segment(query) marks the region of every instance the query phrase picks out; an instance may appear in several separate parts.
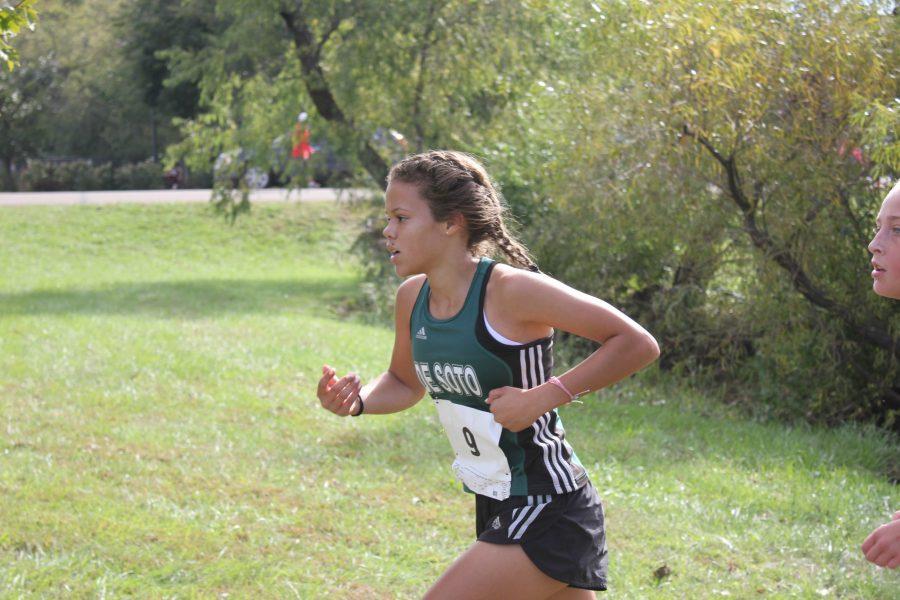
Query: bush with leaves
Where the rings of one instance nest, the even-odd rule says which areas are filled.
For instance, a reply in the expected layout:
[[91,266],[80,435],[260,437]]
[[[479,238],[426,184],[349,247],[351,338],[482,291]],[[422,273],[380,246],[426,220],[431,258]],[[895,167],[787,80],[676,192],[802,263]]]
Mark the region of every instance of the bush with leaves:
[[97,165],[85,160],[52,161],[30,160],[20,177],[19,186],[24,191],[64,191],[160,189],[164,187],[163,171],[161,165],[150,160],[139,163],[115,166],[111,163],[104,163]]
[[[603,65],[579,72],[583,93],[576,102],[598,106],[594,122],[574,121],[585,128],[584,146],[572,150],[563,161],[581,166],[567,169],[568,203],[572,232],[587,249],[600,243],[595,263],[604,265],[596,278],[625,303],[651,298],[646,320],[662,339],[662,366],[709,366],[743,396],[768,403],[776,412],[832,422],[854,417],[897,425],[900,414],[900,316],[893,306],[871,293],[865,248],[885,181],[900,174],[898,131],[896,40],[887,3],[805,1],[704,3],[675,0],[652,2],[636,1],[592,6],[598,26],[584,30],[586,61],[600,64],[589,48],[604,45]],[[561,272],[590,279],[576,260],[562,261]],[[624,229],[629,232],[627,243],[614,243]],[[628,268],[608,271],[621,260]],[[621,288],[633,281],[635,292]],[[648,251],[657,264],[643,259]]]

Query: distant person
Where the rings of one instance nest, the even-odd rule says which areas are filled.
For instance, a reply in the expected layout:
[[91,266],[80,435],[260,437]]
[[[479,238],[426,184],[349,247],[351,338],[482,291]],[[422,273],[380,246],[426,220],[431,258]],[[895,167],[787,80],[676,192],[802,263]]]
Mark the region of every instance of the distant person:
[[178,164],[164,172],[164,178],[166,189],[178,189],[184,185],[185,179],[185,174],[184,167],[180,164]]
[[[878,294],[887,298],[900,299],[900,182],[898,182],[885,198],[876,219],[875,236],[867,247],[872,255],[873,290]],[[874,530],[866,539],[862,545],[862,550],[868,560],[881,567],[896,568],[900,565],[900,511],[894,513],[892,520]]]
[[[406,278],[396,293],[395,340],[389,369],[364,387],[353,373],[337,379],[335,369],[325,364],[317,395],[323,407],[339,416],[394,413],[411,407],[429,392],[456,457],[452,467],[468,492],[475,493],[476,541],[446,570],[425,596],[429,599],[506,598],[594,599],[592,590],[606,590],[607,554],[602,503],[568,441],[556,408],[630,375],[658,358],[658,343],[642,327],[610,305],[538,272],[526,249],[507,232],[501,199],[481,164],[465,153],[434,151],[407,157],[390,170],[385,198],[387,250],[398,275]],[[556,328],[602,343],[598,350],[558,378],[553,376],[552,345]],[[496,263],[484,255],[498,247],[514,266]]]

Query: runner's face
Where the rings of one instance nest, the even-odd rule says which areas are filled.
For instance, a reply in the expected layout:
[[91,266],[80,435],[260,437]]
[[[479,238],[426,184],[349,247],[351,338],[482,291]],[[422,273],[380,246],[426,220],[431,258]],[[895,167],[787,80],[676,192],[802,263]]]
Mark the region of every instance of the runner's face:
[[398,275],[402,277],[426,272],[435,259],[441,256],[442,244],[445,237],[445,227],[434,219],[427,203],[421,196],[416,185],[400,181],[392,181],[385,192],[385,208],[387,224],[383,231],[390,257]]
[[891,190],[885,199],[876,219],[875,236],[867,247],[872,254],[872,264],[873,290],[878,294],[889,298],[900,299],[900,183]]

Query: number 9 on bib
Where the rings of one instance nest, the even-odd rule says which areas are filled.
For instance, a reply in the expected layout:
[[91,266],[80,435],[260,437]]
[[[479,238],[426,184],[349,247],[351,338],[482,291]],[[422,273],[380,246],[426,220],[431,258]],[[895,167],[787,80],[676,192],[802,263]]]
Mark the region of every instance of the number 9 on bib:
[[510,496],[511,471],[507,458],[499,446],[499,441],[503,430],[501,425],[494,420],[492,413],[438,399],[434,401],[437,408],[439,417],[456,455],[453,465],[453,469],[458,479],[464,483],[471,491],[494,499],[503,500]]

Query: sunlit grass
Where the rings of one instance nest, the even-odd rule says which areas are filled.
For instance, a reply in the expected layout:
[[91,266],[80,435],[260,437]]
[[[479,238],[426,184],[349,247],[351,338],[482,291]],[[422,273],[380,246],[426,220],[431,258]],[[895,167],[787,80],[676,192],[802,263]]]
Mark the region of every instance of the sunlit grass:
[[[389,328],[341,317],[337,306],[357,292],[358,272],[347,250],[356,230],[354,212],[343,205],[260,206],[231,227],[201,206],[18,208],[0,212],[0,596],[294,597],[367,598],[418,597],[472,538],[472,498],[460,492],[449,470],[450,450],[427,401],[401,415],[341,420],[319,409],[313,391],[322,361],[370,377],[385,367],[393,337]],[[900,506],[900,493],[882,475],[900,457],[897,443],[870,429],[821,430],[747,421],[704,399],[704,395],[641,376],[562,412],[571,439],[605,502],[611,554],[609,598],[806,597],[887,598],[900,586],[900,573],[881,571],[865,563],[857,548],[869,530]],[[672,573],[658,581],[653,572],[664,564]]]

